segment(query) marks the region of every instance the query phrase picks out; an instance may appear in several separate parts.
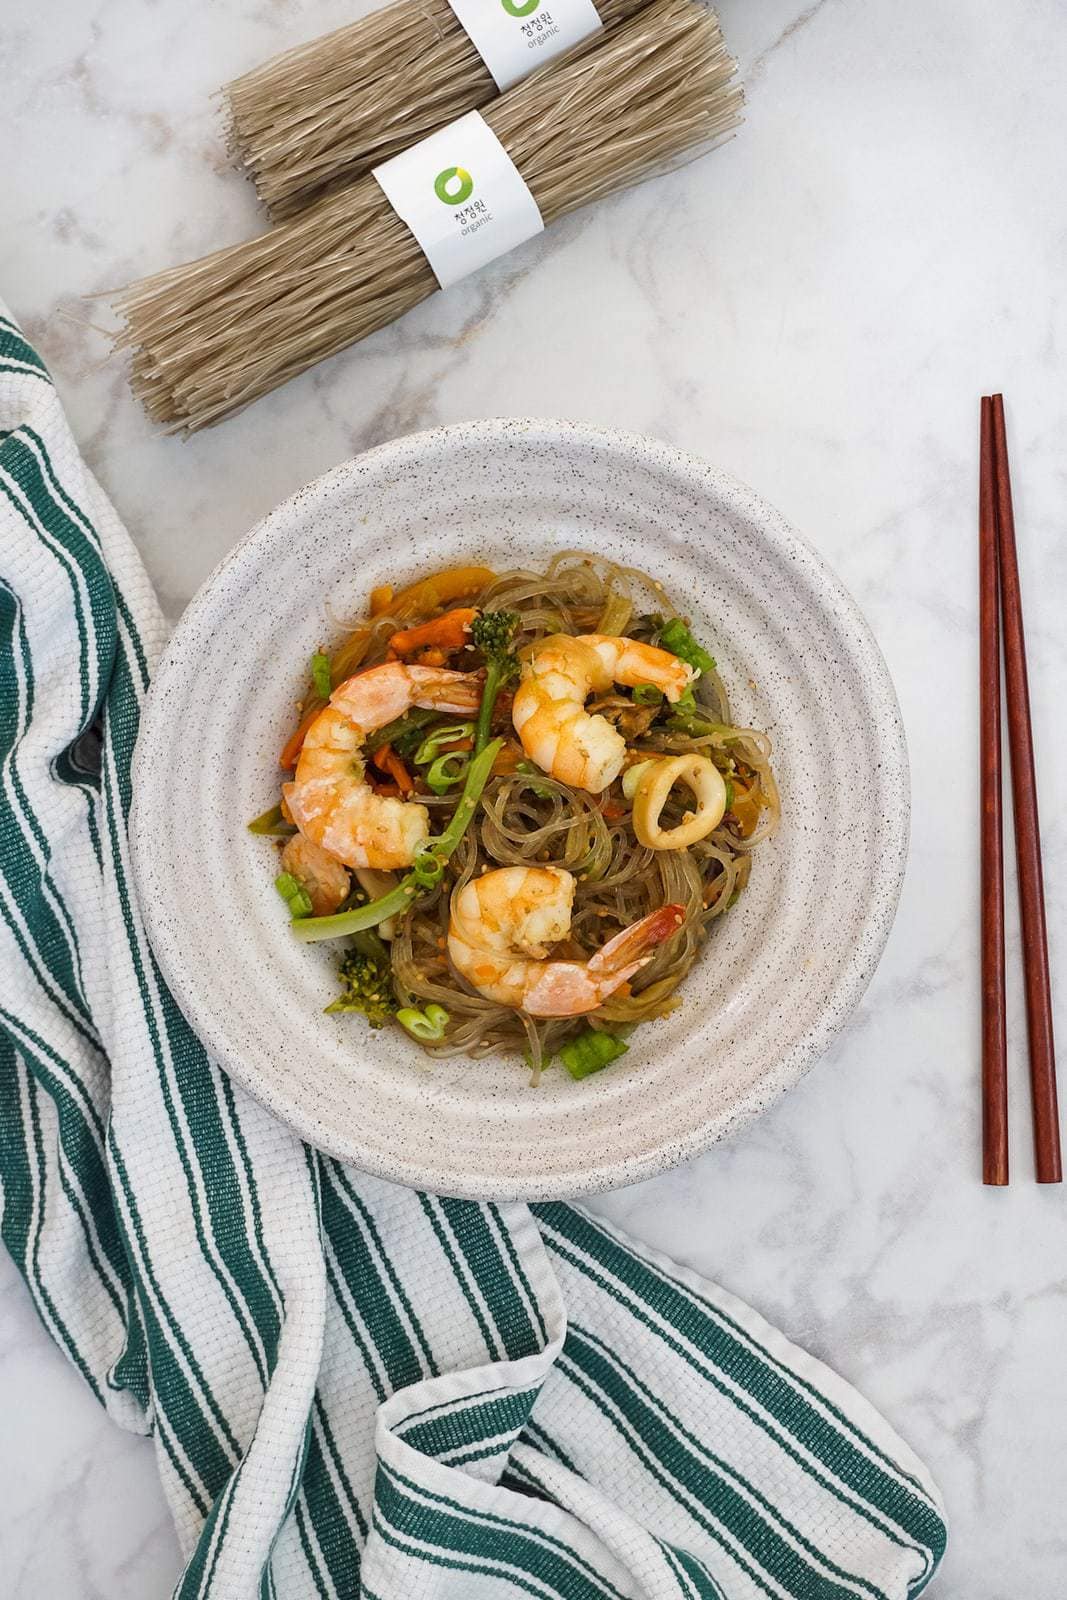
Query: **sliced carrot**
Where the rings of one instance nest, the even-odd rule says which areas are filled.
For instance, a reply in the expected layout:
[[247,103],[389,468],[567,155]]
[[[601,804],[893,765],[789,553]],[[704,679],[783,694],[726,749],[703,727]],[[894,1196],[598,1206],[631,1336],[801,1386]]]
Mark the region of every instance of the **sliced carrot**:
[[611,822],[622,819],[627,813],[625,808],[613,799],[606,797],[599,802],[599,808],[605,820]]
[[447,612],[438,617],[393,634],[389,641],[389,648],[402,658],[428,647],[437,647],[447,651],[459,650],[464,644],[471,626],[478,613],[472,608],[459,608]]
[[400,794],[407,795],[413,791],[414,783],[406,765],[388,743],[377,748],[372,754],[371,759],[377,767],[394,781]]
[[279,764],[282,769],[289,770],[295,766],[306,735],[312,723],[325,706],[326,702],[314,696],[307,704],[299,723],[282,750],[279,759]]

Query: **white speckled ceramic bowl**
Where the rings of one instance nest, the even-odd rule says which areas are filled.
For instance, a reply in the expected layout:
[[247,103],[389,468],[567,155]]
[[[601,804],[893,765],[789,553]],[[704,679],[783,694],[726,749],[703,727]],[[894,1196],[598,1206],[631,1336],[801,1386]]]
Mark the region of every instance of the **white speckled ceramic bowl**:
[[[770,1104],[814,1062],[858,1001],[877,963],[894,916],[907,850],[909,799],[906,752],[895,696],[883,660],[858,609],[817,555],[756,495],[702,462],[652,440],[558,422],[509,420],[472,423],[404,438],[342,465],[273,511],[215,571],[183,617],[153,684],[137,750],[133,834],[135,870],[150,938],[170,986],[202,1040],[238,1081],[313,1144],[388,1179],[467,1197],[566,1197],[640,1180],[706,1148]],[[676,595],[717,657],[739,718],[771,732],[784,809],[779,835],[758,850],[748,892],[714,931],[672,1017],[638,1030],[624,1059],[579,1084],[557,1069],[531,1090],[524,1065],[502,1058],[431,1063],[396,1031],[371,1032],[360,1019],[322,1014],[335,989],[331,948],[290,939],[285,908],[272,886],[276,854],[244,825],[276,798],[276,754],[290,728],[310,653],[329,630],[325,610],[358,615],[372,586],[464,560],[535,567],[565,547],[587,548],[648,569]]]

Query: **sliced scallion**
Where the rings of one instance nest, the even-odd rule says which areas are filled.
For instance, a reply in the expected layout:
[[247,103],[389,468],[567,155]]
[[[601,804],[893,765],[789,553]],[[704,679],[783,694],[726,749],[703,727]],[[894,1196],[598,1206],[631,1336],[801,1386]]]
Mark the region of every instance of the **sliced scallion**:
[[247,825],[248,831],[261,836],[290,837],[297,831],[294,825],[285,820],[280,805],[276,805],[259,815]]
[[321,651],[317,651],[311,656],[310,665],[312,682],[316,694],[323,700],[329,700],[332,690],[331,665],[329,656]]
[[628,1050],[628,1045],[621,1039],[611,1034],[590,1028],[562,1046],[559,1051],[560,1058],[572,1078],[579,1080],[601,1070]]
[[397,1021],[414,1037],[425,1042],[438,1042],[444,1037],[445,1028],[449,1019],[449,1013],[440,1005],[430,1004],[422,1011],[412,1008],[403,1008],[396,1013]]

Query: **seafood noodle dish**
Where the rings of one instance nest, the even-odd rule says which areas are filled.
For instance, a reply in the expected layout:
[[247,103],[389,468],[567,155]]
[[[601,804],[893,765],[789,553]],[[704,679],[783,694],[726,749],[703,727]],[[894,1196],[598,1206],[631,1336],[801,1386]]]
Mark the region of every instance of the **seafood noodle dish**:
[[748,883],[755,849],[777,826],[779,805],[766,733],[734,724],[710,639],[697,637],[658,580],[582,552],[564,552],[540,572],[462,566],[436,572],[406,587],[373,589],[365,616],[313,655],[299,720],[280,755],[278,802],[248,826],[277,842],[276,886],[289,911],[289,938],[335,943],[339,994],[327,1008],[346,1027],[356,1012],[373,1028],[395,1027],[433,1056],[501,1052],[524,1056],[535,1080],[552,1063],[583,1079],[623,1055],[633,1029],[662,1019],[684,1002],[683,984],[716,921],[734,907]]

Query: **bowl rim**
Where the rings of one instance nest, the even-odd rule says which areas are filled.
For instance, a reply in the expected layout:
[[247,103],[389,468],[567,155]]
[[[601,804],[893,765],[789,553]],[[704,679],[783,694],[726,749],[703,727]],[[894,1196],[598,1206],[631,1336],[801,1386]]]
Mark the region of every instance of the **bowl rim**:
[[[203,580],[175,625],[153,674],[142,710],[132,766],[132,802],[129,827],[131,862],[146,934],[167,985],[206,1050],[254,1098],[312,1146],[387,1181],[465,1199],[545,1201],[576,1198],[636,1183],[696,1157],[722,1137],[736,1133],[802,1078],[844,1028],[876,972],[895,918],[906,870],[910,841],[911,783],[906,734],[895,688],[878,642],[859,605],[819,551],[774,506],[732,474],[688,450],[645,434],[567,419],[511,416],[451,423],[398,436],[338,463],[275,505],[240,538]],[[875,864],[866,910],[852,950],[838,970],[818,1019],[794,1040],[775,1071],[759,1078],[726,1114],[713,1115],[659,1147],[602,1160],[579,1173],[517,1178],[508,1187],[477,1177],[467,1182],[421,1170],[414,1155],[402,1172],[397,1164],[358,1152],[353,1141],[324,1139],[322,1127],[312,1127],[284,1086],[272,1083],[269,1093],[209,1014],[191,1016],[182,999],[180,948],[154,910],[154,898],[147,890],[151,849],[149,807],[141,803],[149,748],[159,742],[163,695],[156,691],[183,646],[183,636],[217,585],[299,500],[305,516],[356,464],[372,469],[395,458],[438,446],[450,436],[491,441],[537,433],[596,451],[622,453],[632,460],[655,454],[658,466],[679,474],[699,493],[715,498],[726,512],[759,523],[761,535],[779,550],[802,558],[828,606],[851,625],[850,655],[864,667],[869,695],[884,710],[878,738],[899,769],[902,805],[882,820],[886,838]]]

